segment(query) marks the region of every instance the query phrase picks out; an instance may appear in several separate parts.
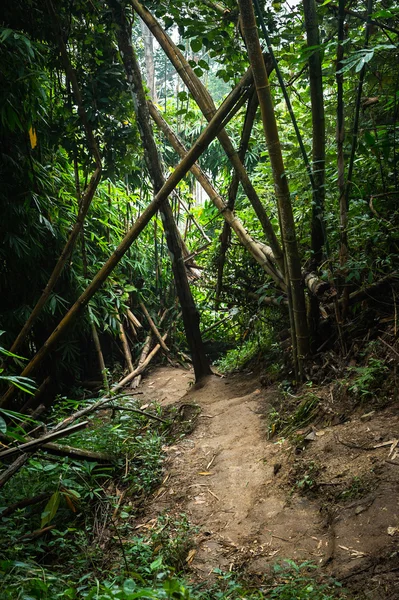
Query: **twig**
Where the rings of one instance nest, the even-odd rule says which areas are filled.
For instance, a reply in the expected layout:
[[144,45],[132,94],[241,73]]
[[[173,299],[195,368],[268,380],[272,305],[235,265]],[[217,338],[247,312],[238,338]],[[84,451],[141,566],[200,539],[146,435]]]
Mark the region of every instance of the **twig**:
[[212,465],[214,462],[218,454],[219,453],[216,453],[208,464],[207,463],[206,470],[209,470]]
[[381,337],[379,335],[378,339],[384,344],[398,357],[399,357],[399,353],[388,343]]
[[220,498],[213,492],[208,488],[207,487],[207,491],[215,498],[219,501],[220,501]]
[[51,494],[49,492],[45,492],[31,498],[26,498],[9,506],[3,510],[0,514],[1,518],[8,516],[17,510],[40,503],[45,500],[49,498]]
[[114,410],[118,410],[122,411],[133,412],[147,417],[148,418],[156,420],[168,425],[172,424],[171,423],[171,422],[152,414],[139,409],[131,408],[130,407],[118,406],[111,405],[109,408],[111,408]]
[[336,441],[337,441],[341,444],[349,448],[354,449],[369,451],[374,449],[374,447],[370,446],[364,446],[359,445],[349,442],[345,442],[341,440],[338,436],[335,436]]

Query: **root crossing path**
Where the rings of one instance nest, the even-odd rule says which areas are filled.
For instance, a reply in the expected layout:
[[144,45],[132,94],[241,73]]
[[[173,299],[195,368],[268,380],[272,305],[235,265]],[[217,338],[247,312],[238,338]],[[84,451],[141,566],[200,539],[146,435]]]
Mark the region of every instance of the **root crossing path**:
[[[245,571],[254,575],[263,573],[279,559],[308,560],[323,567],[335,576],[351,576],[373,563],[373,554],[383,553],[390,541],[386,533],[391,509],[398,510],[397,494],[392,499],[396,507],[387,507],[386,491],[343,507],[337,506],[324,509],[324,501],[301,494],[289,481],[288,473],[295,458],[293,450],[288,444],[267,439],[267,415],[270,409],[271,394],[276,390],[261,388],[257,378],[238,376],[223,378],[212,376],[199,385],[193,385],[182,398],[181,393],[192,381],[192,375],[184,370],[168,368],[155,369],[147,378],[142,388],[144,402],[151,399],[160,401],[163,405],[175,404],[188,422],[195,421],[192,432],[173,445],[166,448],[165,480],[155,494],[139,527],[166,512],[170,515],[186,514],[192,524],[199,528],[195,550],[187,559],[197,579],[206,579],[214,569]],[[314,443],[325,444],[336,431],[327,432]],[[392,423],[392,415],[387,415],[387,424]],[[334,455],[334,450],[325,451],[328,456]],[[338,457],[337,464],[342,464],[342,459]],[[350,451],[339,445],[340,450]]]

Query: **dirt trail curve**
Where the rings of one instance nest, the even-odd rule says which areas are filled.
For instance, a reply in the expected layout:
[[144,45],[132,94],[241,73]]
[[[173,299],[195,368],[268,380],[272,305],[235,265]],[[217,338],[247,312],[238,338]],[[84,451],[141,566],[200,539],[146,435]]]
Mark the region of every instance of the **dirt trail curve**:
[[[202,407],[194,432],[167,449],[164,483],[157,491],[143,520],[147,521],[166,510],[170,513],[186,513],[192,523],[200,528],[195,554],[191,566],[197,578],[206,578],[216,566],[224,570],[243,568],[254,575],[262,572],[279,558],[290,558],[296,561],[309,560],[341,578],[356,577],[356,573],[366,572],[368,578],[374,578],[376,593],[369,598],[399,597],[384,594],[386,574],[378,565],[382,556],[397,555],[399,535],[388,536],[388,528],[399,526],[399,468],[387,463],[385,477],[378,476],[378,486],[358,500],[341,505],[337,502],[333,509],[324,510],[321,498],[313,499],[294,492],[287,476],[295,457],[288,444],[267,440],[265,415],[268,411],[270,396],[276,390],[260,388],[258,378],[234,376],[228,378],[210,377],[200,386],[193,386],[181,397],[192,381],[192,375],[183,369],[157,368],[145,379],[143,387],[143,401],[158,400],[164,405],[177,404],[189,414],[193,404]],[[399,411],[384,411],[374,421],[345,424],[325,429],[311,445],[309,460],[323,464],[325,486],[334,485],[335,478],[356,476],[358,472],[373,472],[373,464],[390,449],[385,445],[369,454],[337,443],[337,434],[346,439],[354,429],[374,441],[399,432]]]

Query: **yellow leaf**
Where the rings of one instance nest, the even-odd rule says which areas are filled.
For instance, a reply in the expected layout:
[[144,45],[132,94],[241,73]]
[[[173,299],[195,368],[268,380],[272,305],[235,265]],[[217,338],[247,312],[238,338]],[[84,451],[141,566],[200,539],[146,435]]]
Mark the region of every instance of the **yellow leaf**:
[[189,566],[192,562],[196,553],[196,551],[195,549],[191,549],[188,554],[185,560],[188,565],[189,563]]
[[214,474],[211,472],[203,471],[205,472],[198,472],[198,475],[205,476],[209,476]]
[[29,135],[31,147],[33,149],[36,147],[37,143],[37,137],[36,130],[31,127],[29,130]]

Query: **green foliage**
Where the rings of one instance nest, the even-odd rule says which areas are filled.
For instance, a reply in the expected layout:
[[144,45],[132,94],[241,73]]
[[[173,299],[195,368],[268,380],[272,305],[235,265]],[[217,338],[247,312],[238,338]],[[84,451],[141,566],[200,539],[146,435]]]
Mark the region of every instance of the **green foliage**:
[[352,500],[363,497],[367,493],[372,489],[372,479],[364,476],[353,476],[352,480],[348,486],[339,494],[339,498],[343,500]]
[[[140,598],[151,600],[177,598],[181,600],[245,600],[257,600],[264,598],[280,600],[328,600],[348,598],[337,582],[319,583],[312,577],[317,575],[316,567],[310,563],[297,564],[288,560],[274,566],[273,584],[263,590],[249,589],[235,579],[231,573],[225,574],[216,568],[219,581],[207,590],[196,589],[189,585],[185,581],[174,576],[167,569],[163,571],[152,581],[147,581],[140,577],[118,578],[111,577],[107,580],[97,580],[96,585],[87,590],[83,579],[78,586],[72,585],[65,580],[59,579],[29,563],[21,562],[12,564],[5,561],[0,562],[0,569],[5,577],[4,582],[2,600],[22,600],[29,597],[35,600],[54,600],[61,598],[76,600],[84,599],[91,600],[134,600]],[[21,583],[21,575],[28,575],[23,586],[18,588]]]
[[269,414],[268,421],[268,429],[270,438],[277,433],[282,437],[290,436],[296,429],[302,428],[309,424],[314,418],[318,410],[319,398],[313,392],[308,392],[298,398],[287,392],[283,396],[280,410],[273,408]]
[[363,399],[369,398],[375,395],[379,387],[383,382],[386,375],[389,369],[383,360],[370,356],[365,366],[356,366],[348,367],[348,371],[352,374],[352,378],[348,390],[356,397]]

